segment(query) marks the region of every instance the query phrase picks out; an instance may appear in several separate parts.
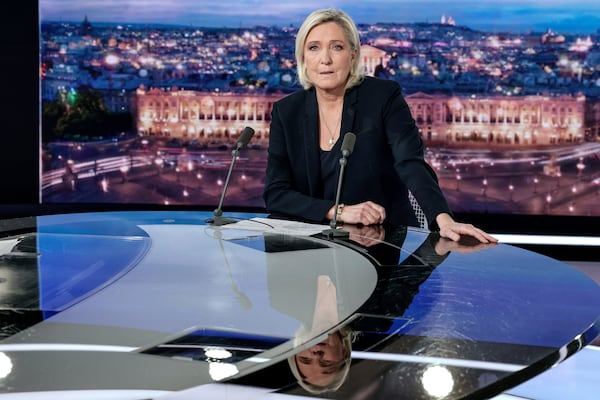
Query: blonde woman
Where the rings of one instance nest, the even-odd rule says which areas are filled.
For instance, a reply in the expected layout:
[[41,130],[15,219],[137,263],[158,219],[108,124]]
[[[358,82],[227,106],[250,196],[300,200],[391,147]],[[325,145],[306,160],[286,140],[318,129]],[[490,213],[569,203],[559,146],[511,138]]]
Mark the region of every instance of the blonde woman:
[[343,223],[369,225],[388,223],[396,225],[419,226],[408,196],[409,190],[413,193],[427,217],[430,229],[439,229],[441,236],[458,241],[461,235],[471,236],[484,243],[496,242],[495,238],[472,225],[456,222],[441,190],[434,172],[424,159],[424,145],[398,82],[362,76],[360,64],[360,39],[355,23],[344,11],[333,9],[320,9],[310,14],[301,25],[296,38],[296,55],[298,78],[304,89],[285,97],[274,104],[270,129],[270,138],[264,197],[267,211],[276,216],[290,217],[313,222],[325,222],[333,218],[342,138],[348,131],[357,135],[354,150],[347,164],[345,180],[341,194],[341,204],[337,211],[337,219]]

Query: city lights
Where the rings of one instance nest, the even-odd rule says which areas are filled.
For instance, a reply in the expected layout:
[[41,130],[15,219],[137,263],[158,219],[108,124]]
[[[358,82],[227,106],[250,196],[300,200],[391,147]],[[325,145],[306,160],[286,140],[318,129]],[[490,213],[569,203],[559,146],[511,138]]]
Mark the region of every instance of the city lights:
[[[42,101],[49,104],[61,99],[69,108],[82,99],[78,88],[86,84],[101,98],[105,112],[126,114],[131,120],[131,131],[111,142],[115,132],[104,132],[102,140],[86,134],[68,135],[55,142],[44,138],[42,174],[42,201],[105,201],[166,204],[216,204],[223,184],[222,177],[228,166],[229,151],[245,126],[252,126],[257,133],[238,160],[244,169],[235,178],[229,197],[232,204],[261,207],[272,104],[300,87],[296,81],[294,42],[297,26],[287,23],[280,27],[268,25],[233,29],[183,25],[154,29],[153,24],[96,23],[81,16],[80,21],[41,24],[40,59],[44,67],[41,82]],[[361,25],[361,64],[366,74],[398,81],[427,148],[426,159],[435,170],[454,210],[472,212],[510,212],[599,215],[597,204],[600,138],[600,91],[596,36],[548,29],[499,34],[492,29],[473,30],[452,15],[439,16],[437,23],[374,23]]]

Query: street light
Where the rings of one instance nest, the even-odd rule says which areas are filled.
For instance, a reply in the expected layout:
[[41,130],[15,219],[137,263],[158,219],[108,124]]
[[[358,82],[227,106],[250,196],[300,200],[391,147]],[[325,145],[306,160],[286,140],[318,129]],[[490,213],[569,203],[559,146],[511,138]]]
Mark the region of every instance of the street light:
[[576,166],[578,170],[578,179],[582,179],[581,178],[582,173],[585,168],[585,164],[583,162],[583,157],[581,157],[580,156],[579,161],[576,165]]
[[163,167],[164,165],[164,160],[161,158],[156,158],[154,161],[154,163],[156,167],[158,175],[160,175]]
[[122,183],[125,183],[126,179],[126,176],[129,170],[129,166],[128,165],[124,165],[120,167],[120,171],[122,175]]
[[108,179],[107,181],[106,177],[102,177],[104,178],[100,181],[100,184],[101,188],[104,193],[108,192],[108,188],[109,184]]
[[242,190],[246,190],[246,183],[247,179],[248,179],[246,174],[244,173],[246,172],[242,173],[241,177],[242,185]]
[[120,60],[120,58],[116,55],[112,53],[110,53],[106,55],[104,60],[107,65],[111,67],[114,67],[119,64]]

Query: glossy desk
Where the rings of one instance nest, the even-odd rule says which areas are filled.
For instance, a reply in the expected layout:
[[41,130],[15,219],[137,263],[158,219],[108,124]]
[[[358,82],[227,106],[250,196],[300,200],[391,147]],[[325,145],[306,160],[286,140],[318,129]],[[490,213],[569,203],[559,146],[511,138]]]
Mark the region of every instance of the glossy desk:
[[0,398],[71,399],[94,398],[129,399],[270,399],[313,398],[363,399],[485,399],[500,393],[556,365],[585,346],[600,333],[600,287],[588,277],[559,261],[509,245],[483,246],[472,243],[453,243],[418,228],[374,229],[341,228],[351,232],[350,238],[332,238],[320,233],[323,227],[269,219],[262,215],[230,214],[238,223],[215,227],[206,222],[211,212],[158,211],[69,214],[0,221]]

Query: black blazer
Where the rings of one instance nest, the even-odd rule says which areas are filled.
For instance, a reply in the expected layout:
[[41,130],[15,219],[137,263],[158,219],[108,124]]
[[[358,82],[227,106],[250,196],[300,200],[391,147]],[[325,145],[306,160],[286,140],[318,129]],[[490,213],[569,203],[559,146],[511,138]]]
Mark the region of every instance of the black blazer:
[[[393,81],[366,77],[361,84],[347,90],[344,100],[341,125],[341,137],[347,132],[353,132],[356,136],[355,146],[346,166],[345,175],[340,201],[346,204],[354,204],[370,200],[385,207],[387,216],[386,223],[417,226],[417,221],[408,198],[408,188],[414,194],[425,214],[431,227],[439,213],[450,211],[433,170],[424,160],[424,144],[398,83]],[[320,171],[320,158],[318,116],[318,107],[315,89],[311,88],[294,93],[276,102],[273,106],[264,195],[267,212],[279,215],[285,215],[313,222],[324,222],[328,210],[336,203],[334,198],[324,199]]]

